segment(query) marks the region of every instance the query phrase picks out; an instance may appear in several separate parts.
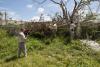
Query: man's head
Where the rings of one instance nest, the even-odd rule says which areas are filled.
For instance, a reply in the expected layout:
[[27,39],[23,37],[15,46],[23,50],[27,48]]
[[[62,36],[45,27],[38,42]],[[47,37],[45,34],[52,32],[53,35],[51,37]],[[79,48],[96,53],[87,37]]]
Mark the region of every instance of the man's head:
[[24,32],[24,29],[22,28],[21,27],[20,32]]
[[57,26],[56,22],[55,24],[54,22],[53,26]]

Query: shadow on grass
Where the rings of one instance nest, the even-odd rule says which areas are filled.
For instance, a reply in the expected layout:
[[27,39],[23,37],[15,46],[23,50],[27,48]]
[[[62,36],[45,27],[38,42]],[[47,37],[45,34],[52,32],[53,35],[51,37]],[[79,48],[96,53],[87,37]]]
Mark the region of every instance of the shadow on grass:
[[17,55],[12,55],[14,56],[10,56],[5,59],[5,62],[8,62],[18,59]]
[[8,62],[13,61],[18,59],[23,58],[23,56],[18,58],[17,55],[12,55],[14,56],[10,56],[5,59],[5,62]]
[[24,58],[24,56],[17,57],[17,55],[12,55],[14,56],[10,56],[5,59],[5,62],[8,62],[13,61],[19,59]]

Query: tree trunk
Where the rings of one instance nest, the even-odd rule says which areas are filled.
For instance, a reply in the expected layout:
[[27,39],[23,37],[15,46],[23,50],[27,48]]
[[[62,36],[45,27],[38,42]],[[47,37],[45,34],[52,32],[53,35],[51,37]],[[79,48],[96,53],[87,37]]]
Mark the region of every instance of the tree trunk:
[[75,36],[76,38],[80,38],[81,34],[81,29],[79,21],[76,26],[75,32]]

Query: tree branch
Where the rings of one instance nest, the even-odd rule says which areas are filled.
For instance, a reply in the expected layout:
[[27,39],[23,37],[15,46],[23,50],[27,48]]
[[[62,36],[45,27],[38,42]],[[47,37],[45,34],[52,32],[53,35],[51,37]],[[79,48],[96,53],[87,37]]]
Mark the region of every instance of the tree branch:
[[32,0],[35,2],[39,4],[42,4],[48,0],[44,0],[40,2],[36,0]]
[[53,0],[49,0],[56,4],[60,4],[59,5],[61,4]]
[[71,19],[73,19],[73,17],[76,11],[77,4],[76,0],[74,0],[75,5],[73,11],[72,12]]

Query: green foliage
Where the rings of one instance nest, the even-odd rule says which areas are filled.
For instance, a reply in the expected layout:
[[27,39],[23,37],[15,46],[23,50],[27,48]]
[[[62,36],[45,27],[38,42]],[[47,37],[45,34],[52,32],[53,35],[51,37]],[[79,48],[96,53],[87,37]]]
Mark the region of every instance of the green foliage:
[[[44,40],[32,37],[28,37],[26,44],[28,51],[28,55],[27,57],[17,58],[17,49],[18,45],[16,37],[12,36],[9,36],[6,32],[5,30],[0,29],[0,38],[3,40],[0,40],[0,67],[99,67],[100,65],[100,54],[94,51],[86,45],[84,44],[80,44],[82,43],[78,40],[73,40],[72,42],[65,44],[64,41],[67,38],[63,37],[58,37],[58,36],[54,38],[53,39],[53,40],[49,42],[49,45],[46,45],[46,41],[44,41],[45,39]],[[49,37],[47,41],[51,40],[49,39]]]
[[33,32],[29,35],[39,39],[44,38],[44,34],[41,32]]
[[94,25],[88,26],[89,25],[85,26],[82,26],[81,37],[84,38],[90,37],[92,39],[97,39],[95,38],[99,36],[96,35],[96,31],[98,31],[97,27],[93,26]]

